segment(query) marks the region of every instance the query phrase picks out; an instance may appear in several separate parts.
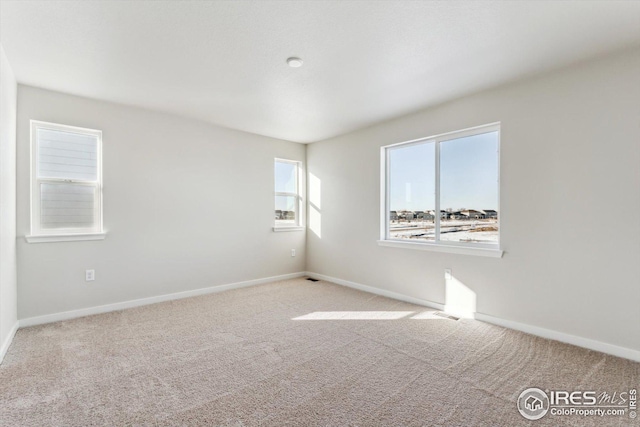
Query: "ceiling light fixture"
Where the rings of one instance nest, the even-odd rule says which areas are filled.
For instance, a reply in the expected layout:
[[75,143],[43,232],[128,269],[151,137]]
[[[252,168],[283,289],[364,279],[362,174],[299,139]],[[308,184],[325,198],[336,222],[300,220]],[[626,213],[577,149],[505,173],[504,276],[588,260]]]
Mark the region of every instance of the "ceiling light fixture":
[[290,67],[295,68],[301,67],[303,63],[303,60],[299,58],[295,57],[291,57],[287,59],[287,63]]

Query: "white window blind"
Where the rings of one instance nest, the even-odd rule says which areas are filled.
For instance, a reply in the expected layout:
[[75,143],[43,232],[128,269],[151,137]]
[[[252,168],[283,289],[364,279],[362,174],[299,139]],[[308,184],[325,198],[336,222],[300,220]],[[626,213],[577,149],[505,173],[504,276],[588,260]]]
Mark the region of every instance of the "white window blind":
[[56,124],[32,121],[32,235],[94,233],[102,233],[101,178],[101,131],[85,129]]
[[84,228],[93,229],[95,225],[95,187],[90,185],[83,185],[63,183],[40,183],[41,197],[40,211],[41,217],[41,226],[44,229],[71,228]]
[[46,178],[73,179],[97,182],[97,159],[98,139],[96,135],[79,134],[48,129],[38,129],[37,133],[38,155],[38,178]]

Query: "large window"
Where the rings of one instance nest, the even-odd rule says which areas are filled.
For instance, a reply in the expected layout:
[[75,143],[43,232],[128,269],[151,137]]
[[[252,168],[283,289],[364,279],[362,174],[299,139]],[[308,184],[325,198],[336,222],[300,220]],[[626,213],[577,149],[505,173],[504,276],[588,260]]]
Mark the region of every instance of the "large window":
[[35,121],[31,121],[31,237],[54,235],[58,236],[102,233],[102,190],[101,151],[102,135],[100,131]]
[[498,124],[494,124],[389,146],[382,148],[383,188],[383,204],[381,217],[384,225],[381,229],[382,241],[389,241],[495,249],[499,249],[499,148],[500,130]]
[[297,228],[302,224],[301,219],[300,170],[300,162],[280,159],[275,159],[275,228]]

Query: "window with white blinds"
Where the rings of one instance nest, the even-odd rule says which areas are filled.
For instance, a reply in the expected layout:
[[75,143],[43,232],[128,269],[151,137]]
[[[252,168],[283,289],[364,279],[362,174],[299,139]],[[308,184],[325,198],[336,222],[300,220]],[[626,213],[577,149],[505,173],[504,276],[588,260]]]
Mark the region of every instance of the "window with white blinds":
[[42,122],[31,121],[32,182],[31,231],[32,236],[98,233],[102,233],[102,211],[101,152],[102,140],[101,131]]

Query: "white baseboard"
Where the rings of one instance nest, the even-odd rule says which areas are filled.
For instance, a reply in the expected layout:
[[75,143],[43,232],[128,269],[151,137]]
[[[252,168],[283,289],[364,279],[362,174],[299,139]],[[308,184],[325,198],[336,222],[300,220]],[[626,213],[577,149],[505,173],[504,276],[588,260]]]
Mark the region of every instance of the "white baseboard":
[[0,348],[0,364],[1,364],[10,346],[17,331],[19,326],[19,322],[17,320],[6,338],[2,344]]
[[180,299],[219,292],[262,284],[305,276],[305,272],[299,272],[264,278],[222,285],[163,295],[121,302],[52,314],[27,318],[18,320],[20,328],[82,317],[97,314],[115,311],[167,301]]
[[336,278],[312,272],[306,272],[307,276],[325,281],[383,296],[403,301],[433,308],[462,317],[466,317],[545,338],[620,357],[640,362],[640,351],[573,335],[548,329],[499,318],[481,313],[457,313],[453,308],[442,304],[407,296],[402,294]]
[[442,304],[409,296],[395,292],[390,291],[349,281],[312,272],[307,272],[306,275],[313,278],[337,284],[348,287],[382,296],[406,302],[433,308],[444,312],[444,305]]
[[640,351],[607,343],[552,330],[548,329],[499,318],[481,313],[475,313],[475,319],[481,321],[516,330],[541,337],[566,343],[592,350],[640,362]]

